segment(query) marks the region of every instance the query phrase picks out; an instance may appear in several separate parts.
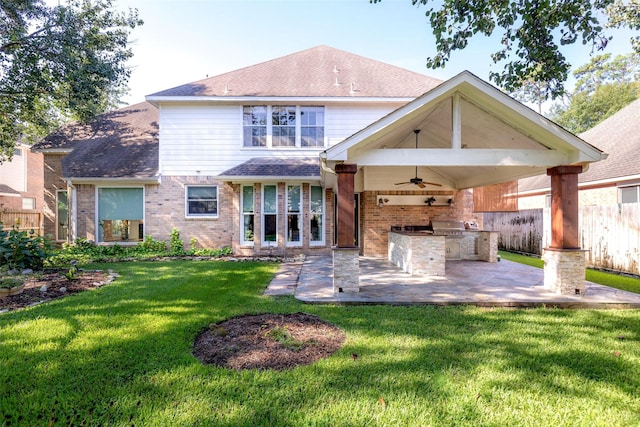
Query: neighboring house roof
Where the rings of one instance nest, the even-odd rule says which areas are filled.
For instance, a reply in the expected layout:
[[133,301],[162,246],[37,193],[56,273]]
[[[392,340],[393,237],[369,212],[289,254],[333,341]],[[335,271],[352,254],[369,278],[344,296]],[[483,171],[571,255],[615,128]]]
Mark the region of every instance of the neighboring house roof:
[[20,193],[9,186],[4,184],[0,184],[0,196],[15,197],[19,197]]
[[385,97],[415,98],[441,83],[438,79],[433,78],[398,67],[326,46],[318,46],[313,48],[209,78],[152,94],[146,98],[150,100],[160,97],[259,97],[264,96],[293,97]]
[[73,150],[63,160],[63,177],[68,178],[102,179],[107,178],[146,178],[158,176],[158,109],[149,103],[143,102],[100,115],[88,124],[74,123],[63,126],[34,146],[33,150],[52,153]]
[[261,157],[257,158],[253,158],[243,163],[225,171],[218,175],[218,179],[231,180],[259,179],[263,180],[288,178],[289,179],[320,179],[320,165],[319,158],[286,158]]
[[[596,146],[610,155],[606,160],[590,164],[588,170],[578,176],[579,184],[607,181],[618,181],[630,177],[640,178],[640,163],[637,156],[640,151],[640,123],[638,119],[640,115],[640,98],[589,130],[579,135],[584,140]],[[549,177],[545,175],[519,180],[519,192],[524,192],[548,189],[550,185]]]

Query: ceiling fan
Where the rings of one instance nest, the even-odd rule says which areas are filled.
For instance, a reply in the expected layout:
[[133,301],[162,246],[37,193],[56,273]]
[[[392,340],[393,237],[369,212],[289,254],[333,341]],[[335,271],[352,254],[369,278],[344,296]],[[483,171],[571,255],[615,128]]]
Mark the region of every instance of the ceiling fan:
[[[420,188],[424,188],[428,185],[438,186],[442,186],[441,184],[430,182],[423,181],[423,179],[419,177],[417,172],[418,170],[418,165],[415,168],[415,177],[410,179],[409,181],[405,182],[396,183],[395,185],[399,185],[414,184]],[[414,129],[415,137],[415,142],[416,150],[418,147],[418,135],[421,129]]]

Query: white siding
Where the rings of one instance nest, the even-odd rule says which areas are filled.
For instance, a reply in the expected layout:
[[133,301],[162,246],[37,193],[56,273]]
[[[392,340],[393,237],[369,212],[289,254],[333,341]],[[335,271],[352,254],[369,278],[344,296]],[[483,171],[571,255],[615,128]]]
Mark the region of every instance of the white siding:
[[[163,176],[191,176],[198,175],[207,176],[216,175],[228,169],[255,157],[314,157],[325,148],[252,148],[243,146],[242,131],[242,105],[177,105],[161,105],[160,112],[160,171]],[[397,108],[400,104],[386,105],[378,104],[374,106],[351,105],[325,106],[325,143],[332,145],[360,130]]]
[[14,155],[10,162],[5,162],[0,165],[0,184],[4,184],[19,192],[27,192],[26,164],[27,152],[28,148],[17,147],[20,149],[20,155]]
[[345,105],[329,106],[326,108],[325,133],[330,147],[338,143],[368,126],[403,105],[398,103],[389,104],[379,104],[367,106],[357,105]]

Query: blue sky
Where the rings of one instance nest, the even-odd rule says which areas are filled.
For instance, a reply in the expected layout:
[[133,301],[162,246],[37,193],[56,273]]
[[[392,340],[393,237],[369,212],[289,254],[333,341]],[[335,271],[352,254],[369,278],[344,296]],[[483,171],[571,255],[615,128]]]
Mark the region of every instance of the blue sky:
[[[275,58],[323,44],[439,78],[447,79],[466,69],[487,81],[490,71],[500,71],[500,65],[493,64],[489,55],[499,47],[495,41],[477,36],[465,50],[455,53],[445,68],[436,70],[426,69],[426,58],[434,54],[435,44],[425,13],[425,7],[413,6],[410,0],[384,0],[378,4],[371,4],[366,0],[114,0],[119,8],[137,8],[145,24],[134,31],[131,38],[134,56],[131,62],[130,95],[123,99],[129,104],[143,101],[145,95]],[[579,44],[564,52],[574,66],[579,66],[589,61],[590,47]],[[628,34],[617,34],[607,50],[613,53],[627,53],[631,51]]]

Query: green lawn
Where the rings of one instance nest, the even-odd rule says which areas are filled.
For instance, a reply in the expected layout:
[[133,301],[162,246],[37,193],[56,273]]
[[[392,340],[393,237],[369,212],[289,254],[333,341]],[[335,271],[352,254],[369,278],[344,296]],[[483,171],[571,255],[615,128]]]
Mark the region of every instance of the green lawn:
[[[24,310],[0,315],[0,425],[201,426],[397,426],[458,425],[481,426],[623,426],[640,425],[640,310],[570,310],[542,309],[524,310],[418,306],[413,307],[304,305],[289,297],[264,297],[260,295],[278,265],[253,263],[176,261],[123,263],[108,265],[123,275],[111,285]],[[195,334],[210,323],[246,313],[290,313],[299,311],[310,312],[341,327],[348,335],[344,348],[325,361],[287,371],[232,371],[200,364],[190,353]]]
[[[640,279],[638,278],[591,269],[586,269],[586,280],[592,282],[635,293],[640,293]],[[544,263],[542,259],[535,257],[517,254],[512,252],[500,251],[499,254],[504,259],[540,268],[544,268]]]

